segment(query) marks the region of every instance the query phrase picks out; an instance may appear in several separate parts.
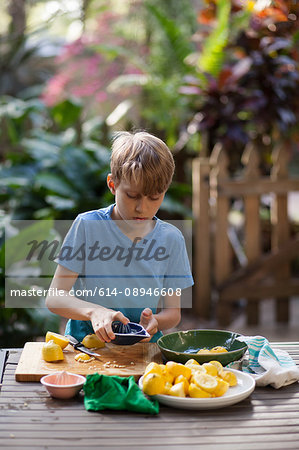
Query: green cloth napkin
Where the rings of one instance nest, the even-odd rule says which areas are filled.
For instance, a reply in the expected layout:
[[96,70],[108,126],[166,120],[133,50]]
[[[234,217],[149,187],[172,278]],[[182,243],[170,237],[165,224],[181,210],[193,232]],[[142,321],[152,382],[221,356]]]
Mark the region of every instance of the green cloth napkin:
[[159,410],[159,404],[157,400],[152,401],[145,396],[136,383],[133,376],[127,377],[109,376],[97,373],[93,374],[87,375],[83,388],[85,394],[84,399],[84,403],[86,410],[90,411],[91,410],[96,411],[108,409],[119,410],[125,410],[153,414],[158,414]]

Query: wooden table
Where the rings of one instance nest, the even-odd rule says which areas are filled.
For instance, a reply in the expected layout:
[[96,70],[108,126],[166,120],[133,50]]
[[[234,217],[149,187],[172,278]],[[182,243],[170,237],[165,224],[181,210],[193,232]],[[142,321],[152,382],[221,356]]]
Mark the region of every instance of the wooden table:
[[[104,411],[100,413],[86,411],[83,404],[83,394],[72,400],[56,400],[51,398],[39,382],[15,382],[14,374],[21,350],[11,348],[5,369],[0,396],[0,424],[1,448],[41,449],[108,448],[118,448],[132,450],[193,448],[230,450],[287,449],[299,449],[299,384],[295,383],[289,386],[277,390],[271,387],[256,388],[249,398],[236,405],[216,410],[196,411],[172,409],[161,405],[159,415],[155,416],[125,412]],[[288,351],[299,366],[299,342],[293,343],[272,343],[273,348],[282,348]]]

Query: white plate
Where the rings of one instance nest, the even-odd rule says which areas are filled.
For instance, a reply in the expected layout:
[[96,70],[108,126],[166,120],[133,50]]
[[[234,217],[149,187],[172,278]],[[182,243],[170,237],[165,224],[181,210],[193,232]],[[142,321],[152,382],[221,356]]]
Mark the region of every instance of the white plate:
[[[159,394],[151,397],[151,398],[156,399],[162,404],[176,408],[187,409],[212,409],[224,407],[232,405],[241,401],[248,397],[253,391],[255,387],[255,380],[248,374],[232,369],[228,369],[232,372],[236,374],[238,383],[235,387],[230,387],[226,393],[222,397],[208,398],[201,398],[177,397]],[[142,390],[143,377],[139,378],[139,386]]]

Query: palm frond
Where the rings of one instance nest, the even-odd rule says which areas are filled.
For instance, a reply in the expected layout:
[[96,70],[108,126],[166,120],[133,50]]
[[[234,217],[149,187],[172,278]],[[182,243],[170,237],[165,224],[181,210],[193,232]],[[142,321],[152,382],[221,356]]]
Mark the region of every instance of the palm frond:
[[216,19],[217,23],[216,26],[209,36],[204,44],[202,52],[198,61],[198,67],[200,71],[208,73],[215,77],[219,75],[223,64],[225,53],[224,55],[224,50],[227,44],[228,40],[230,25],[230,18],[231,2],[224,0],[217,0],[217,10]]

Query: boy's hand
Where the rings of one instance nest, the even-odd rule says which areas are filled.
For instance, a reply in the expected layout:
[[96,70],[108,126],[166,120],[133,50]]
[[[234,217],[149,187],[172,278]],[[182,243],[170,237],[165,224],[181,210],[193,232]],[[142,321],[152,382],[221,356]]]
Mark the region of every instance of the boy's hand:
[[143,339],[141,342],[149,342],[152,337],[158,330],[158,322],[157,320],[154,316],[152,311],[150,308],[146,308],[141,312],[140,323],[150,335],[150,338]]
[[123,315],[120,311],[115,311],[107,309],[103,311],[104,310],[96,307],[93,311],[90,319],[95,333],[101,341],[105,342],[109,342],[115,338],[115,335],[112,330],[112,322],[119,321],[126,325],[129,321],[129,319]]

